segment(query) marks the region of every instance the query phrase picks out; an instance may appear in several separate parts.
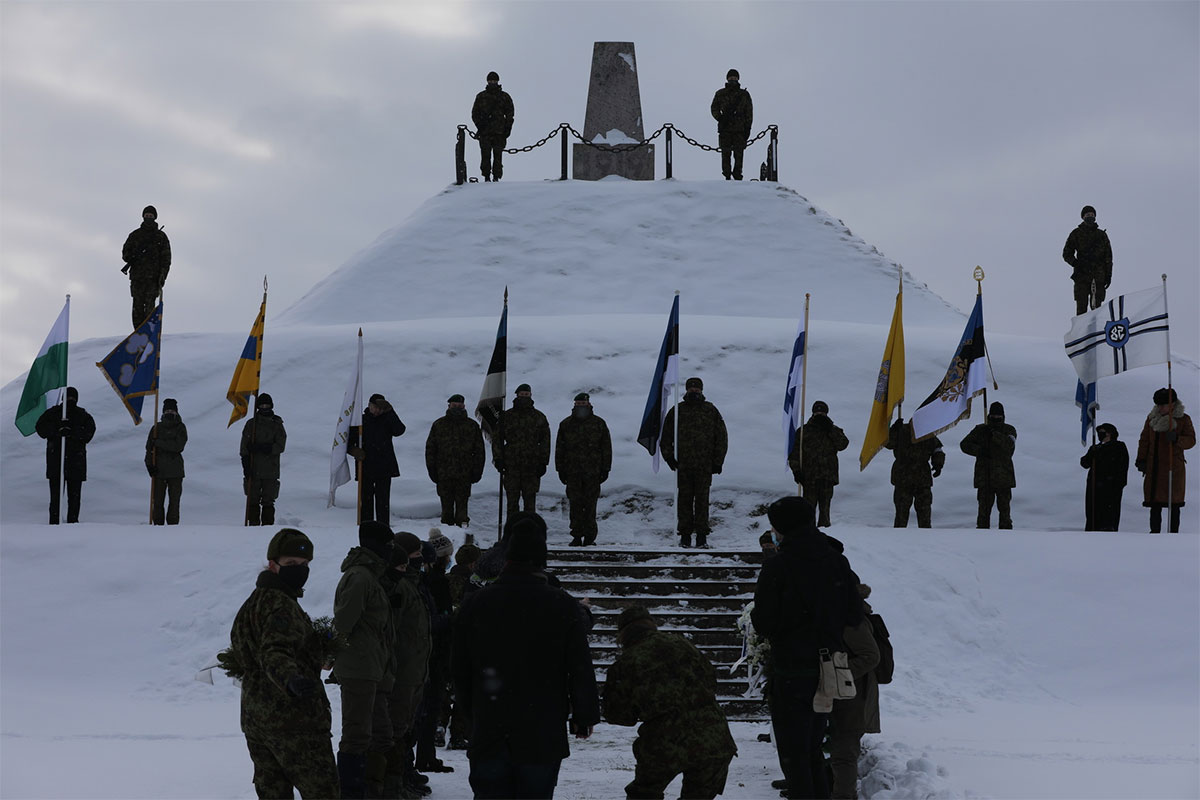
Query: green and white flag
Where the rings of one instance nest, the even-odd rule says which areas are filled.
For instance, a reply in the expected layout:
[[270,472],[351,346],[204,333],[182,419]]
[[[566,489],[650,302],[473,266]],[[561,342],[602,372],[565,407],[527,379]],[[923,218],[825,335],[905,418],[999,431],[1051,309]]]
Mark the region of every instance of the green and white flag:
[[48,407],[47,394],[67,385],[69,329],[69,296],[63,308],[32,364],[18,405],[15,423],[20,432],[26,437],[34,433],[38,419]]

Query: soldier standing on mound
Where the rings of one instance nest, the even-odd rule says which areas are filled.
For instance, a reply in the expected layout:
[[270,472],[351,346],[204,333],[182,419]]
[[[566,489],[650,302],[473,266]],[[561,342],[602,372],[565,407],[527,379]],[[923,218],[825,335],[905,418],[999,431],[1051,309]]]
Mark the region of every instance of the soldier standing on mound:
[[1076,301],[1076,315],[1083,314],[1089,310],[1098,308],[1103,301],[1112,278],[1113,258],[1111,244],[1106,232],[1098,227],[1096,220],[1096,210],[1088,204],[1081,211],[1082,222],[1070,233],[1063,250],[1063,260],[1074,268],[1071,277],[1074,283],[1074,297]]
[[964,454],[975,456],[974,486],[977,490],[978,509],[977,528],[986,529],[990,527],[990,514],[994,502],[998,511],[1000,529],[1012,529],[1011,508],[1012,488],[1016,486],[1013,458],[1017,436],[1015,428],[1005,422],[1005,411],[1001,403],[993,402],[989,410],[986,422],[978,425],[960,442],[960,448]]
[[514,105],[511,96],[500,87],[498,74],[492,70],[486,77],[487,84],[484,90],[476,95],[472,110],[472,120],[476,126],[481,155],[481,173],[485,182],[500,180],[503,172],[502,159],[507,140],[511,132],[515,115]]
[[588,393],[580,393],[575,396],[571,415],[560,421],[555,444],[555,465],[560,481],[564,484],[570,509],[571,546],[594,545],[598,531],[596,520],[596,507],[602,484],[606,481],[611,468],[612,456],[611,436],[605,420],[594,414]]
[[548,421],[544,414],[535,408],[530,385],[523,383],[517,387],[512,408],[503,411],[503,420],[500,428],[503,432],[503,441],[500,445],[493,439],[493,462],[502,475],[502,481],[507,497],[507,514],[511,516],[521,510],[536,512],[536,497],[540,487],[540,479],[545,474],[550,458],[550,431]]
[[727,74],[727,84],[715,93],[710,110],[713,117],[718,123],[718,137],[722,158],[722,173],[726,180],[742,180],[744,150],[752,129],[753,109],[751,95],[739,85],[740,75],[736,69],[730,69]]
[[788,462],[797,483],[803,486],[803,495],[819,512],[818,527],[831,527],[830,508],[835,486],[839,483],[838,453],[848,447],[849,442],[843,430],[834,424],[828,415],[829,407],[823,400],[813,402],[811,418],[804,424],[800,435],[796,436]]
[[[692,547],[692,533],[696,533],[696,547],[706,548],[709,529],[709,496],[713,474],[721,474],[728,446],[727,430],[721,414],[713,404],[704,399],[702,379],[695,377],[687,379],[685,396],[678,406],[669,410],[664,420],[661,442],[663,459],[672,471],[677,471],[678,489],[678,529],[681,547]],[[675,438],[675,413],[679,411],[679,446],[677,450]]]
[[132,302],[132,324],[134,329],[141,325],[155,308],[156,302],[164,284],[171,265],[171,249],[169,239],[156,222],[157,212],[154,206],[147,206],[143,211],[143,221],[140,227],[130,233],[122,249],[122,255],[125,265],[121,271],[130,277]]
[[485,452],[481,430],[478,423],[468,417],[465,407],[465,399],[460,393],[449,397],[446,414],[433,423],[426,444],[425,456],[427,472],[431,481],[435,483],[441,503],[441,523],[463,527],[469,523],[468,504],[472,485],[481,479],[485,461]]
[[894,486],[895,528],[907,528],[910,508],[915,505],[918,527],[931,528],[932,492],[933,479],[940,475],[945,463],[945,455],[940,441],[935,435],[920,441],[913,441],[912,425],[899,418],[890,428],[888,441],[884,446],[894,452],[894,461],[891,471],[891,482]]
[[244,426],[241,439],[240,452],[243,469],[244,491],[247,497],[246,524],[251,526],[273,524],[275,519],[275,501],[278,497],[280,485],[280,455],[286,447],[286,432],[281,418],[273,414],[273,400],[268,393],[258,395],[255,414]]

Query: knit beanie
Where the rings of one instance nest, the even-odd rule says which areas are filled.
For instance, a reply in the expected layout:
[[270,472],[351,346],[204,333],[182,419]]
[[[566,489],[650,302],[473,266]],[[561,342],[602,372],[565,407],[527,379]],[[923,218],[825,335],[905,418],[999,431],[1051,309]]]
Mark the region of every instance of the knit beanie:
[[439,528],[434,527],[430,529],[428,537],[429,542],[433,545],[437,558],[449,557],[454,552],[454,546],[452,541],[441,532]]
[[767,515],[773,529],[783,536],[797,535],[814,528],[814,522],[815,518],[814,509],[810,502],[798,496],[787,496],[776,501],[768,507]]
[[360,545],[374,552],[386,560],[391,556],[393,538],[392,530],[385,524],[375,520],[364,520],[359,527],[359,539]]

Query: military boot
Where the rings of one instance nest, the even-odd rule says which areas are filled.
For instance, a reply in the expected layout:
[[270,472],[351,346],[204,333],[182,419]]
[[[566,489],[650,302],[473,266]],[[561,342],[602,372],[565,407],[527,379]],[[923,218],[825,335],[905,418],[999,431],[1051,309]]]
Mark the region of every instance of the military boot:
[[386,797],[384,787],[388,761],[385,752],[368,752],[366,756],[365,769],[365,797],[374,800],[381,800]]
[[339,795],[346,800],[352,799],[359,800],[365,799],[365,787],[366,755],[339,751],[337,755],[337,768],[341,790]]
[[690,533],[680,533],[680,547],[685,548],[691,548],[692,544],[692,537]]
[[707,533],[697,533],[696,535],[695,548],[709,549],[710,547],[707,542]]

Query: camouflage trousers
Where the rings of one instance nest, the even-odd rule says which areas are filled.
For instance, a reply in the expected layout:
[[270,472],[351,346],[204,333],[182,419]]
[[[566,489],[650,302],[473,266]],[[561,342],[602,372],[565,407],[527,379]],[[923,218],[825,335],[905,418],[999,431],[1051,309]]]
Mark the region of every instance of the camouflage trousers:
[[569,504],[570,522],[570,531],[573,537],[577,537],[590,544],[595,541],[598,531],[596,516],[597,501],[600,495],[600,484],[593,480],[582,479],[569,481],[566,486],[566,493]]
[[918,527],[923,528],[931,528],[932,492],[930,487],[909,487],[898,485],[894,487],[894,497],[895,513],[894,528],[906,528],[908,525],[910,508],[915,505]]
[[131,278],[132,314],[132,323],[135,330],[146,320],[155,309],[161,286],[156,278],[148,279],[137,277]]
[[1076,302],[1076,315],[1084,314],[1099,307],[1105,298],[1106,289],[1101,278],[1095,279],[1095,296],[1092,296],[1093,280],[1090,276],[1074,280],[1074,298]]
[[507,513],[510,517],[522,509],[528,512],[536,512],[536,497],[540,487],[540,477],[530,473],[518,473],[511,471],[505,471],[502,481],[507,499]]
[[818,512],[818,518],[817,523],[818,527],[827,527],[831,525],[830,516],[831,501],[834,494],[834,483],[827,479],[814,479],[810,480],[806,478],[803,487],[803,496]]
[[340,796],[340,787],[336,765],[328,733],[290,733],[285,736],[264,737],[247,735],[247,745],[254,767],[253,781],[258,798],[291,799],[296,789],[303,798],[335,798]]
[[711,800],[724,791],[732,755],[715,758],[689,760],[683,764],[656,757],[651,747],[647,747],[640,736],[633,745],[636,762],[634,780],[625,787],[626,796],[632,800],[661,800],[668,785],[682,772],[683,778],[680,797],[690,800]]
[[709,515],[709,498],[712,480],[712,476],[709,472],[685,470],[681,468],[677,471],[679,505],[677,513],[679,535],[689,536],[694,533],[705,536],[710,532]]
[[507,138],[481,136],[478,137],[481,154],[481,161],[480,168],[482,176],[486,179],[493,178],[500,181],[503,173],[503,167],[502,160]]
[[469,522],[468,503],[471,492],[471,482],[465,478],[441,481],[437,482],[437,492],[441,502],[441,520],[443,524],[463,526]]
[[1013,526],[1010,509],[1012,493],[1012,488],[978,488],[977,493],[978,506],[977,529],[988,529],[990,525],[991,510],[994,502],[998,512],[999,521],[998,528],[1003,529],[1012,529]]
[[744,152],[749,132],[735,131],[718,133],[719,145],[722,157],[722,174],[726,179],[743,180],[743,166]]

